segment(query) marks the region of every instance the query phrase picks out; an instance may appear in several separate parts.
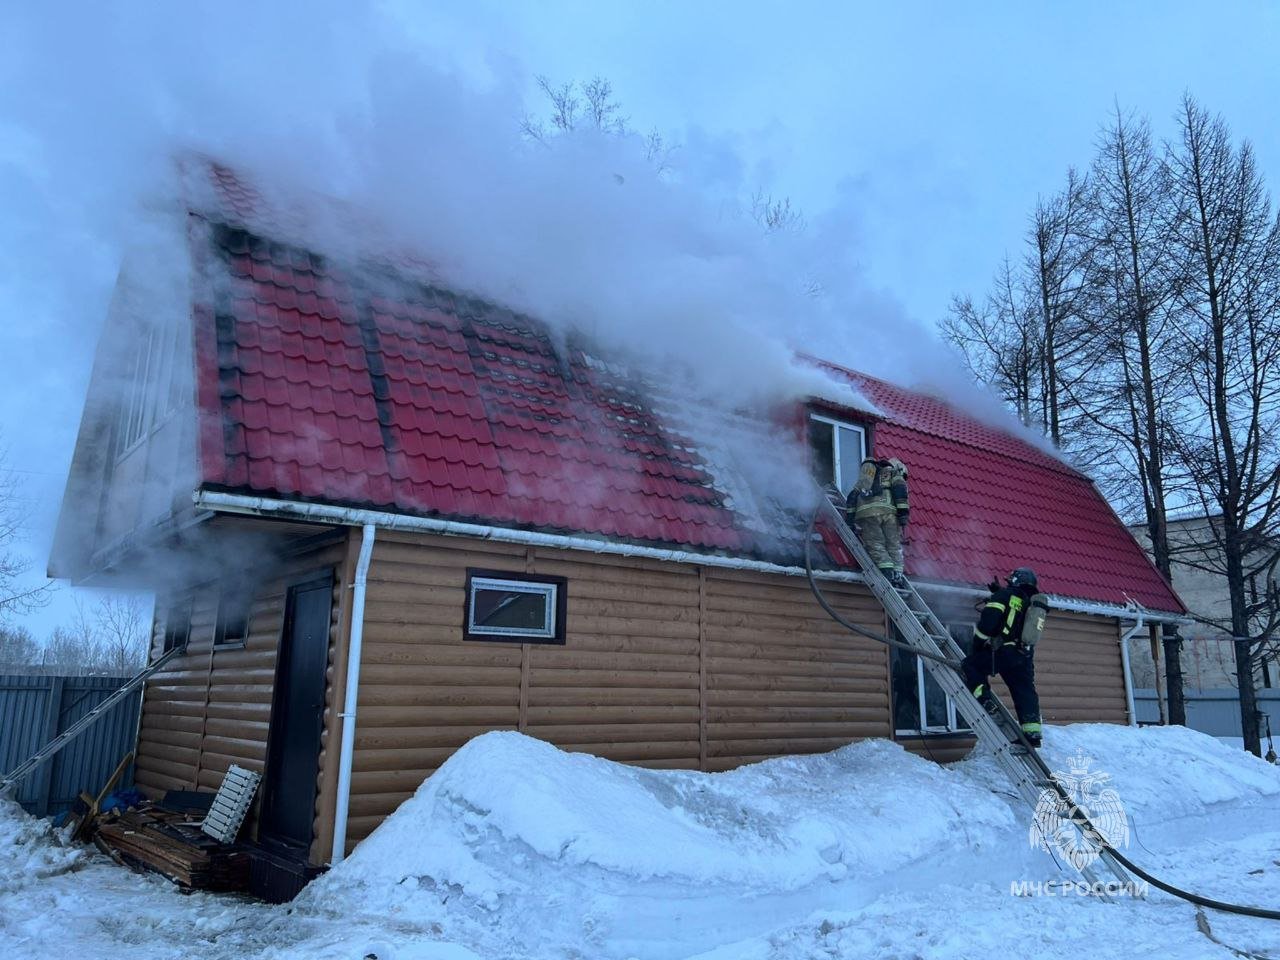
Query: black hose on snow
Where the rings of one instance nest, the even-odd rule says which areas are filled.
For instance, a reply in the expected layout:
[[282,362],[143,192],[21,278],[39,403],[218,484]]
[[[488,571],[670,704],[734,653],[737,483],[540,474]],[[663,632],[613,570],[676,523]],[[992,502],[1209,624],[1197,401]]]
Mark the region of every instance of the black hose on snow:
[[[1280,911],[1220,901],[1181,889],[1156,877],[1134,863],[1111,844],[1091,822],[1086,812],[1072,801],[1067,791],[1049,774],[1045,766],[1046,776],[1069,809],[1070,818],[1083,832],[1086,827],[1091,835],[1097,837],[1104,850],[1123,867],[1151,885],[1175,897],[1200,906],[1224,912],[1273,920],[1280,920]],[[818,585],[812,566],[812,543],[821,506],[813,514],[806,534],[805,551],[805,570],[811,590],[820,605],[834,620],[854,633],[876,641],[955,668],[960,666],[959,661],[919,651],[909,645],[858,626],[845,618],[828,602]],[[1023,737],[1023,745],[1039,759],[1030,746]]]

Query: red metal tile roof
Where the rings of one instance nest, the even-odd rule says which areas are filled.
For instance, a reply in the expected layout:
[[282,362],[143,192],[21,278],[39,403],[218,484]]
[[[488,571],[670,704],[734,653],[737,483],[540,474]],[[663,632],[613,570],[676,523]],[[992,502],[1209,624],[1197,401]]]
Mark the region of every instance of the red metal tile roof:
[[980,585],[1021,565],[1036,569],[1042,589],[1055,594],[1119,604],[1130,598],[1156,610],[1184,612],[1185,607],[1090,480],[1055,457],[1016,436],[986,424],[936,398],[826,363],[822,367],[853,382],[886,416],[874,429],[875,453],[880,456],[900,458],[909,468],[911,507],[907,572],[927,578]]
[[732,552],[755,550],[703,463],[623,384],[589,367],[580,353],[562,364],[545,330],[533,321],[482,303],[407,283],[398,294],[368,292],[369,278],[354,279],[315,257],[232,228],[215,228],[217,250],[233,281],[204,317],[200,336],[201,458],[206,486],[470,521]]
[[[297,248],[262,240],[237,227],[214,226],[214,264],[222,264],[231,282],[213,285],[217,299],[196,309],[202,483],[210,488],[705,551],[783,559],[732,511],[707,464],[629,386],[572,351],[563,359],[540,323],[484,303],[386,277],[357,276]],[[1130,596],[1155,609],[1180,611],[1183,607],[1089,481],[1048,454],[927,396],[831,366],[853,380],[887,416],[874,431],[876,453],[901,457],[911,467],[912,517],[908,572],[949,582],[977,584],[1022,564],[1036,567],[1045,590],[1115,604]]]

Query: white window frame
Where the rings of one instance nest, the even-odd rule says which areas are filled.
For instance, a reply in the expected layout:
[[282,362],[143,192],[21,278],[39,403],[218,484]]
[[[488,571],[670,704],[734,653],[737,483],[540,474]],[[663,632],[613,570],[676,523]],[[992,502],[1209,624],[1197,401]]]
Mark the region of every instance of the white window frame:
[[123,458],[143,443],[157,427],[181,404],[176,389],[178,385],[177,373],[178,357],[181,352],[181,332],[177,324],[163,325],[148,324],[139,330],[131,352],[126,360],[128,385],[122,396],[117,418],[117,459]]
[[816,413],[810,412],[809,420],[832,425],[832,457],[834,481],[838,489],[843,493],[853,488],[853,479],[846,485],[841,474],[841,428],[856,431],[859,438],[859,450],[858,463],[860,464],[867,458],[867,432],[863,425]]
[[971,727],[958,725],[964,722],[957,712],[953,698],[949,695],[944,693],[947,709],[947,718],[946,725],[927,725],[923,722],[927,717],[925,687],[925,667],[922,659],[917,656],[916,661],[917,674],[916,679],[916,693],[918,710],[922,725],[917,728],[895,729],[895,734],[900,737],[916,737],[926,735],[971,734]]
[[[559,608],[559,584],[495,578],[491,577],[473,576],[470,580],[467,613],[466,634],[489,637],[508,637],[526,639],[555,640],[557,636],[557,612]],[[544,624],[542,628],[499,627],[479,625],[475,622],[475,606],[477,593],[484,589],[544,596],[545,609]]]
[[[918,712],[920,723],[919,728],[895,729],[895,735],[899,737],[915,737],[931,735],[973,734],[972,729],[956,710],[954,699],[944,691],[946,706],[946,725],[927,725],[925,722],[928,716],[926,700],[926,670],[923,658],[916,655],[916,692]],[[948,630],[957,625],[948,623]]]

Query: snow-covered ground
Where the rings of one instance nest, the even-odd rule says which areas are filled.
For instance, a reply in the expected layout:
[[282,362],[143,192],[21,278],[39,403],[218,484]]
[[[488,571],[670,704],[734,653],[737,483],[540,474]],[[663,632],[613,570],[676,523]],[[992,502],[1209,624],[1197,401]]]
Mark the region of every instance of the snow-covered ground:
[[[722,774],[642,770],[558,749],[515,733],[480,736],[460,751],[343,864],[317,881],[292,905],[272,908],[229,896],[182,895],[163,881],[131,874],[92,852],[63,847],[48,829],[10,806],[0,809],[0,950],[23,957],[298,958],[457,960],[468,958],[698,958],[702,960],[796,960],[818,958],[1236,957],[1199,930],[1195,908],[1153,890],[1146,899],[1108,903],[1075,894],[1013,893],[1010,885],[1075,877],[1029,841],[1029,818],[986,757],[942,769],[881,740],[856,744],[824,755],[782,758]],[[1222,899],[1280,908],[1280,770],[1188,729],[1078,725],[1048,730],[1045,756],[1055,770],[1070,771],[1072,756],[1091,758],[1090,772],[1107,772],[1130,821],[1132,858],[1170,881]],[[1212,935],[1235,950],[1280,957],[1280,923],[1208,912]]]

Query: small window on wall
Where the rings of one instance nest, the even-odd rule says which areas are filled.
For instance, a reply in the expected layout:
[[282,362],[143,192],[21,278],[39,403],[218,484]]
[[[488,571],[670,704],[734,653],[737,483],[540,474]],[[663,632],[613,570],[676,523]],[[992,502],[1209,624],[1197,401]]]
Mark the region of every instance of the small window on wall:
[[165,626],[162,652],[166,653],[176,648],[185,647],[188,642],[190,633],[192,605],[190,599],[170,604],[165,613]]
[[[897,647],[891,649],[891,662],[894,726],[898,736],[925,736],[964,733],[971,729],[956,709],[953,701],[938,685],[919,657]],[[966,654],[971,648],[973,624],[948,624],[948,631]]]
[[464,639],[498,641],[540,643],[563,643],[565,638],[566,578],[538,576],[501,571],[469,569],[467,573]]
[[252,590],[250,585],[242,581],[231,581],[223,584],[220,593],[214,641],[215,647],[228,646],[243,646],[246,641]]
[[866,454],[866,436],[864,427],[812,413],[809,419],[808,439],[813,458],[815,479],[822,485],[835,484],[842,494],[847,495],[856,481],[861,463]]

